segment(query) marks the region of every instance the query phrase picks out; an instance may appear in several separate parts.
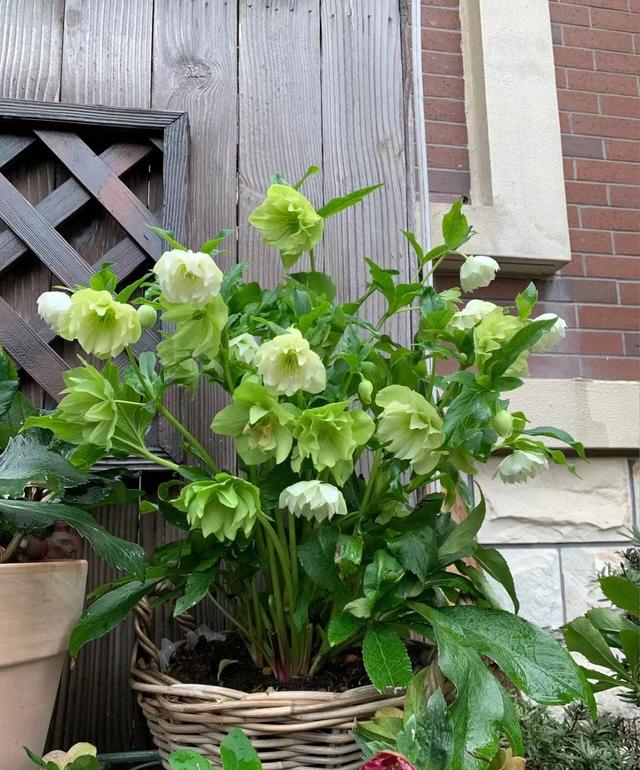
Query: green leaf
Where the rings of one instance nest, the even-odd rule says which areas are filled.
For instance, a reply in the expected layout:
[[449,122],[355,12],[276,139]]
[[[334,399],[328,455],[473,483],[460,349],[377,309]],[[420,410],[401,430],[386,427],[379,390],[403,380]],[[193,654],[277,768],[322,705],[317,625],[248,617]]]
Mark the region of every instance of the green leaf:
[[348,613],[343,613],[331,619],[328,628],[327,636],[330,646],[333,647],[346,641],[360,631],[364,625],[364,621],[360,618]]
[[361,563],[363,554],[363,541],[362,537],[341,533],[338,538],[336,546],[334,560],[341,578],[342,577],[352,574],[356,571]]
[[556,321],[555,316],[554,318],[533,322],[518,331],[511,339],[492,354],[484,366],[484,370],[494,381],[505,373],[515,362],[524,351],[529,349],[548,331],[552,328]]
[[363,579],[364,595],[372,607],[390,594],[405,574],[405,570],[397,559],[384,550],[380,549],[374,553],[373,560],[366,566]]
[[537,702],[547,705],[562,705],[576,699],[584,700],[590,707],[595,708],[592,692],[582,673],[568,652],[550,636],[529,622],[502,610],[490,609],[468,605],[428,611],[431,621],[459,639],[460,643],[471,647],[480,654],[491,658],[514,683],[518,687]]
[[312,581],[322,588],[329,590],[335,590],[339,584],[339,580],[334,558],[338,537],[338,529],[332,526],[325,526],[314,530],[309,538],[298,547],[298,556],[303,568]]
[[586,456],[583,444],[577,441],[567,432],[551,426],[540,426],[540,427],[524,430],[522,434],[534,436],[544,436],[553,438],[566,444],[572,448],[578,455],[581,459],[585,460]]
[[[640,671],[640,626],[636,626],[632,631],[627,629],[620,631],[619,637],[621,646],[632,672],[636,672]],[[636,684],[634,687],[637,693],[638,688]]]
[[362,188],[352,192],[344,196],[334,198],[327,203],[321,208],[316,212],[325,219],[355,205],[360,202],[371,193],[382,186],[382,183],[377,184]]
[[28,531],[49,527],[59,521],[63,521],[77,531],[79,535],[87,540],[98,555],[107,563],[119,570],[144,577],[144,551],[138,544],[128,542],[112,535],[94,520],[91,515],[82,509],[61,503],[34,502],[23,500],[0,500],[0,510],[12,523],[18,529]]
[[463,521],[456,525],[439,548],[438,554],[441,564],[445,565],[455,562],[461,557],[470,555],[476,546],[475,539],[484,521],[486,510],[484,496],[480,492],[481,498],[478,504]]
[[519,603],[513,578],[508,564],[503,556],[498,550],[491,548],[486,548],[480,545],[476,545],[473,555],[475,559],[484,569],[488,574],[501,584],[508,594],[513,604],[516,615],[519,611]]
[[212,569],[192,572],[187,578],[184,589],[184,594],[177,599],[174,610],[174,617],[178,617],[200,601],[207,595],[210,586],[218,572],[218,565],[215,565]]
[[209,254],[215,250],[217,250],[217,246],[221,243],[228,237],[234,233],[234,229],[221,229],[215,237],[204,242],[200,247],[198,251],[200,252]]
[[117,284],[117,277],[114,272],[110,269],[110,263],[103,263],[102,267],[91,276],[89,283],[89,287],[94,290],[99,291],[103,290],[112,293],[115,291]]
[[439,689],[431,695],[427,704],[409,718],[405,723],[404,729],[398,736],[396,744],[397,750],[403,754],[417,767],[432,770],[448,770],[453,757],[453,730],[443,693]]
[[233,728],[223,740],[220,745],[220,752],[223,766],[223,770],[262,770],[262,765],[257,753],[244,733],[238,728]]
[[87,755],[79,757],[65,767],[65,770],[102,770],[98,760],[95,756]]
[[404,568],[411,572],[424,582],[427,578],[430,572],[438,566],[438,550],[435,531],[432,527],[423,526],[418,529],[404,532],[389,541],[388,546],[390,551]]
[[424,250],[417,240],[416,236],[413,232],[406,230],[401,230],[401,231],[408,241],[417,258],[419,266],[422,267],[425,262],[425,254]]
[[159,582],[165,579],[164,575],[142,581],[130,581],[111,590],[96,599],[82,615],[78,621],[72,632],[69,646],[70,656],[75,657],[83,646],[93,640],[105,635],[125,619],[129,612],[141,599],[149,594]]
[[449,252],[456,252],[465,243],[469,240],[473,232],[472,228],[468,223],[466,216],[462,212],[463,200],[460,199],[453,203],[449,211],[444,216],[442,222],[442,231],[443,239]]
[[45,770],[59,770],[58,765],[53,762],[44,762],[42,758],[37,755],[28,748],[27,747],[23,747],[30,760],[36,765],[41,768]]
[[26,486],[32,486],[51,491],[58,492],[65,488],[74,487],[94,482],[106,485],[105,481],[97,476],[79,470],[58,453],[50,450],[47,446],[43,445],[32,432],[11,438],[5,450],[0,456],[0,496],[17,498],[22,497]]
[[171,754],[168,759],[171,770],[215,770],[210,762],[203,756],[197,752],[190,749],[181,749]]
[[624,674],[624,669],[618,661],[600,631],[585,617],[579,617],[572,621],[563,628],[563,634],[568,648],[585,656],[592,664],[616,671]]
[[15,367],[2,348],[0,348],[0,417],[5,415],[8,412],[12,402],[19,388],[19,383]]
[[325,296],[330,302],[334,302],[336,295],[336,287],[334,281],[330,276],[322,272],[315,271],[311,272],[299,272],[289,274],[289,278],[294,280],[306,287],[316,294],[321,296]]
[[363,660],[367,673],[372,683],[380,693],[388,687],[405,687],[409,684],[412,674],[411,663],[405,646],[396,632],[387,626],[377,624],[369,627],[365,635],[362,646]]
[[180,243],[176,240],[172,231],[155,226],[147,225],[153,232],[175,249],[186,251],[188,250],[187,247]]
[[606,576],[599,578],[598,582],[605,596],[616,606],[630,613],[636,617],[640,617],[640,585],[634,583],[627,578],[620,576]]
[[524,319],[529,317],[538,299],[538,292],[534,284],[531,282],[522,293],[519,293],[516,297],[516,305],[519,317]]

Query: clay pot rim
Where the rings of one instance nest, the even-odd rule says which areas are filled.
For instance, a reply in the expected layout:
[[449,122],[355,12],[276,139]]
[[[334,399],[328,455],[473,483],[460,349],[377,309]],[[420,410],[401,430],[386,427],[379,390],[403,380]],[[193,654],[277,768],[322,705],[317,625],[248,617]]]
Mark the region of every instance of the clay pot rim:
[[88,565],[87,559],[61,559],[59,560],[33,562],[9,562],[4,564],[0,564],[0,572],[6,572],[37,571],[41,572],[58,571],[63,571],[67,570],[72,571],[76,570],[84,565]]

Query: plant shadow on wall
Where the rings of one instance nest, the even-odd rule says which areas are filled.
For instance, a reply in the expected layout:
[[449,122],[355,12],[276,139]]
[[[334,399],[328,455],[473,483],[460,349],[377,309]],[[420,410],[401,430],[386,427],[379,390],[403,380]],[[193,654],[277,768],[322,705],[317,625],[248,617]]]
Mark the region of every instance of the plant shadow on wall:
[[[506,736],[515,755],[523,754],[518,719],[501,681],[506,678],[540,704],[560,704],[581,698],[593,707],[593,695],[584,675],[564,649],[533,625],[496,605],[486,575],[500,581],[519,610],[512,577],[501,554],[475,541],[485,514],[484,498],[466,480],[497,451],[505,454],[497,472],[506,483],[521,482],[544,471],[550,461],[572,468],[563,451],[547,447],[542,438],[552,437],[583,458],[583,447],[558,428],[530,427],[524,413],[509,411],[508,393],[521,385],[530,351],[548,349],[564,335],[564,322],[555,316],[531,318],[538,294],[532,284],[507,309],[461,296],[490,283],[499,267],[494,259],[462,253],[473,233],[458,201],[442,221],[443,244],[425,254],[412,233],[405,233],[417,260],[414,279],[399,283],[398,272],[366,259],[370,279],[364,296],[340,304],[332,278],[316,269],[314,252],[331,217],[362,201],[377,185],[337,198],[317,210],[299,189],[314,167],[295,185],[277,175],[249,221],[280,254],[289,272],[308,253],[309,271],[290,272],[274,290],[243,279],[244,263],[223,274],[214,261],[228,230],[191,252],[165,231],[157,231],[171,246],[148,275],[119,291],[108,265],[94,275],[89,286],[40,296],[39,312],[65,340],[77,340],[85,351],[105,361],[97,368],[85,361],[66,374],[62,401],[54,412],[27,418],[26,427],[47,431],[70,447],[69,462],[84,472],[103,457],[144,457],[170,470],[173,477],[140,504],[144,515],[160,515],[184,531],[182,539],[162,545],[150,556],[143,580],[134,573],[101,590],[72,633],[71,652],[114,628],[141,599],[161,589],[177,616],[203,600],[213,602],[242,640],[258,672],[266,668],[275,681],[291,689],[347,660],[360,660],[377,690],[410,685],[414,668],[405,646],[412,633],[422,636],[431,686],[429,707],[438,710],[450,741],[432,770],[488,767]],[[194,392],[201,380],[217,383],[232,400],[212,418],[212,432],[234,438],[241,475],[219,467],[209,451],[167,408],[164,396],[171,386]],[[156,415],[162,415],[181,434],[190,462],[180,465],[150,452],[144,437]],[[428,279],[448,254],[463,255],[460,288],[437,293]],[[415,333],[410,345],[395,340],[385,329],[393,315],[411,312]],[[167,329],[156,351],[135,355],[130,347],[160,318]],[[376,321],[367,320],[362,309],[373,294],[382,298],[385,309]],[[0,511],[14,520],[28,504],[0,501]],[[456,524],[450,512],[458,498],[469,514]],[[130,363],[122,372],[111,359],[125,352]],[[372,471],[360,475],[356,464],[367,457]],[[442,374],[443,361],[456,363],[454,374]],[[437,480],[442,491],[423,494]]]

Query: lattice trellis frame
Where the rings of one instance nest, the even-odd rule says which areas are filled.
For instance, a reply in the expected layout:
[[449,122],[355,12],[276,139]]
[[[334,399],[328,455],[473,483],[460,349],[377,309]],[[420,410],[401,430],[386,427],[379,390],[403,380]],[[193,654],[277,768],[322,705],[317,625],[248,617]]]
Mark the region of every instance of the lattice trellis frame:
[[[186,113],[0,99],[0,220],[7,228],[0,235],[0,274],[28,254],[33,254],[53,275],[58,283],[68,286],[86,282],[94,269],[57,229],[94,199],[125,232],[125,237],[104,254],[100,262],[110,262],[120,281],[124,280],[149,260],[157,260],[162,252],[162,242],[148,226],[160,225],[173,231],[179,239],[185,238],[189,146],[188,119]],[[56,400],[63,386],[62,375],[69,364],[50,346],[56,336],[36,314],[26,321],[0,295],[0,344],[46,393]],[[14,186],[3,171],[13,160],[25,158],[35,145],[42,145],[70,176],[34,205]],[[162,223],[120,178],[155,149],[162,151]],[[97,154],[82,137],[81,132],[98,128],[104,137],[113,132],[114,141]],[[158,441],[160,448],[172,455],[179,453],[174,439],[160,427]]]

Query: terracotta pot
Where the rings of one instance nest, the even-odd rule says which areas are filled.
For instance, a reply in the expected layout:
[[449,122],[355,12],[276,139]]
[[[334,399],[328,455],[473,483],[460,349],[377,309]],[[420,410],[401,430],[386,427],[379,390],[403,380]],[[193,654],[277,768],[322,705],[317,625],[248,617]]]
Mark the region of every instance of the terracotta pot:
[[88,562],[81,560],[48,562],[0,565],[0,748],[2,755],[2,768],[14,770],[32,770],[33,766],[25,755],[24,745],[40,755],[43,751],[71,631],[83,608]]
[[[136,608],[134,624],[136,639],[131,668],[131,683],[163,761],[163,767],[169,769],[167,758],[173,751],[186,748],[195,749],[219,767],[219,743],[233,727],[241,727],[251,740],[262,762],[264,770],[359,770],[362,764],[360,749],[351,734],[355,721],[371,719],[379,708],[403,706],[404,690],[389,690],[379,694],[372,686],[359,687],[342,693],[271,690],[267,692],[249,693],[217,686],[180,683],[161,671],[159,650],[152,638],[153,617],[149,603],[144,599]],[[188,628],[188,619],[184,616],[178,620]]]

